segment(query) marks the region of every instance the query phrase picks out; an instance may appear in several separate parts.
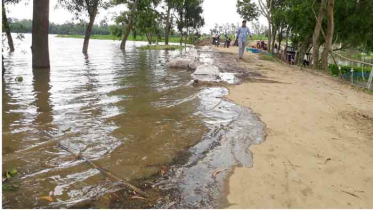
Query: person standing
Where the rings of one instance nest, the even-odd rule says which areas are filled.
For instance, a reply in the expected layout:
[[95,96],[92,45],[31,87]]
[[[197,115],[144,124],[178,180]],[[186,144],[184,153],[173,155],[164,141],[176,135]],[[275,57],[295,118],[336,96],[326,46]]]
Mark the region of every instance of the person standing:
[[242,59],[245,49],[245,48],[247,44],[247,42],[248,34],[253,41],[253,39],[251,33],[249,29],[246,25],[247,21],[245,19],[242,23],[242,26],[238,29],[237,34],[238,41],[239,47],[239,59]]

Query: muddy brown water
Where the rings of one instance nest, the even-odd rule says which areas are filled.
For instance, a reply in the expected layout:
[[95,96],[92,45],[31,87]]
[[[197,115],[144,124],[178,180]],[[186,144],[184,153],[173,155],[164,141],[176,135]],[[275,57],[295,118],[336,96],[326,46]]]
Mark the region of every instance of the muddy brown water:
[[[82,40],[78,39],[66,39],[50,36],[51,70],[35,70],[31,69],[30,35],[25,35],[25,40],[16,42],[17,52],[4,54],[6,71],[2,84],[3,146],[3,171],[14,168],[18,169],[18,174],[11,182],[18,186],[17,190],[3,192],[3,208],[61,208],[72,207],[96,197],[100,203],[100,197],[125,189],[105,176],[100,172],[57,146],[56,141],[96,163],[117,176],[138,186],[150,178],[158,177],[163,166],[173,169],[166,180],[159,178],[160,185],[171,186],[161,188],[178,195],[173,207],[215,208],[223,185],[223,180],[235,164],[250,166],[252,162],[248,146],[265,140],[264,126],[250,110],[221,99],[229,93],[227,89],[220,87],[195,87],[187,85],[191,79],[190,72],[183,70],[168,69],[164,67],[167,61],[184,53],[183,51],[149,51],[137,50],[136,47],[146,44],[139,42],[129,42],[125,52],[119,50],[119,42],[104,40],[91,40],[88,57],[80,53]],[[154,207],[164,207],[173,201],[169,200]],[[210,175],[217,170],[225,170],[216,177]],[[182,153],[184,160],[182,164],[175,164]],[[89,207],[97,208],[101,206],[97,204]],[[22,77],[24,81],[18,81],[17,77]],[[114,207],[121,207],[120,203]]]

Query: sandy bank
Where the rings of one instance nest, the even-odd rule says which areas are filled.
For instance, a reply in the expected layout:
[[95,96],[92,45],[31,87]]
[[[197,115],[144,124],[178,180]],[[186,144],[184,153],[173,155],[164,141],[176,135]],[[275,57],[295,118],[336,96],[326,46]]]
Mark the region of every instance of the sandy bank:
[[[266,141],[260,145],[249,147],[253,153],[254,163],[253,168],[235,168],[234,172],[227,182],[227,197],[229,208],[373,208],[373,96],[353,89],[336,81],[328,76],[300,70],[296,67],[291,67],[275,62],[261,60],[257,54],[245,53],[245,61],[240,61],[240,65],[259,72],[265,76],[264,80],[252,80],[237,86],[231,86],[229,98],[239,104],[253,109],[267,126],[268,135]],[[222,51],[238,53],[236,47],[228,49],[218,48]]]

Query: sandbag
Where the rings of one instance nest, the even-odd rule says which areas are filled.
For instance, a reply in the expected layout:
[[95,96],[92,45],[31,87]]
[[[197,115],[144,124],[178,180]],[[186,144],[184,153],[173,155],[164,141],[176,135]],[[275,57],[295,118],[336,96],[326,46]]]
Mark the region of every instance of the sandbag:
[[199,61],[195,61],[191,63],[190,63],[188,67],[190,68],[188,69],[195,70],[196,70],[198,66],[205,64],[204,63]]
[[213,65],[202,65],[198,66],[196,70],[193,74],[196,75],[210,75],[219,76],[220,72],[218,67]]
[[176,68],[187,69],[189,68],[189,64],[193,62],[192,60],[183,58],[177,58],[173,60],[172,60],[166,64],[166,67],[171,68]]
[[219,68],[215,66],[211,65],[201,65],[197,67],[196,71],[192,74],[192,78],[195,80],[209,82],[219,82],[220,80],[220,76]]
[[196,49],[190,49],[188,53],[187,54],[187,59],[189,59],[193,61],[198,58],[198,53]]

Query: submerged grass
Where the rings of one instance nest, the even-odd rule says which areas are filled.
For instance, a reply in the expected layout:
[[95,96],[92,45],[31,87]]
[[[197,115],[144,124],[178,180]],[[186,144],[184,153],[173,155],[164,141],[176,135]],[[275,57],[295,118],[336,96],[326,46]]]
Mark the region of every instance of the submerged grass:
[[[105,40],[121,40],[121,38],[111,35],[92,35],[91,34],[90,39]],[[56,35],[56,37],[61,38],[71,38],[84,39],[84,35]],[[126,40],[131,41],[148,41],[146,37],[144,36],[136,36],[136,38],[132,36],[131,36]],[[169,40],[170,43],[178,43],[180,42],[180,38],[176,37],[170,37]]]
[[149,45],[145,46],[137,47],[137,49],[146,50],[181,50],[185,48],[185,46],[175,45]]

